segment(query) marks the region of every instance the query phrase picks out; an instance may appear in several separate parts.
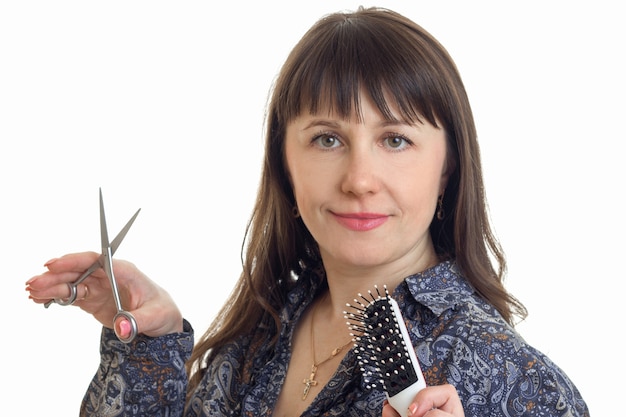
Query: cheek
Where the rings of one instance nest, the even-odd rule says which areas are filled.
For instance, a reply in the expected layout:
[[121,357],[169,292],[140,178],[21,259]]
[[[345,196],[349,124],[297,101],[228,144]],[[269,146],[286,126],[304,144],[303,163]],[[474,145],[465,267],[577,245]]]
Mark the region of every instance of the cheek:
[[321,188],[328,179],[324,177],[324,170],[320,169],[319,165],[312,161],[311,156],[302,151],[298,145],[294,144],[287,142],[285,150],[285,163],[286,171],[289,177],[289,181],[296,200],[300,200]]
[[408,209],[426,213],[433,211],[436,206],[438,198],[444,185],[442,183],[442,170],[443,163],[441,164],[433,164],[427,167],[423,165],[414,167],[398,177],[398,181],[395,181],[393,187],[396,198],[401,201],[401,205]]
[[311,193],[311,178],[313,178],[313,173],[309,172],[305,163],[292,152],[287,147],[285,154],[285,165],[288,178],[295,200],[295,202],[301,211],[305,206],[307,198]]
[[283,163],[284,169],[287,176],[287,179],[291,187],[293,193],[296,194],[295,189],[294,173],[298,173],[294,171],[293,154],[290,147],[286,141],[284,150]]
[[307,206],[315,204],[325,193],[324,188],[326,183],[324,179],[317,173],[306,170],[304,166],[299,166],[292,171],[291,180],[292,190],[295,197],[296,203],[301,211],[307,210]]

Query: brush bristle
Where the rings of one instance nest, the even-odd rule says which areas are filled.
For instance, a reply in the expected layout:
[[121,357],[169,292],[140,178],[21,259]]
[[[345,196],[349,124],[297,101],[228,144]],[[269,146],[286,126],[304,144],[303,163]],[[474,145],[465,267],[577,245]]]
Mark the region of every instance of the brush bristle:
[[409,340],[405,340],[399,326],[400,313],[395,310],[385,286],[383,295],[375,286],[375,292],[369,291],[367,297],[359,294],[360,299],[355,299],[353,304],[348,304],[350,311],[345,312],[347,323],[352,332],[355,343],[355,351],[362,371],[367,379],[374,379],[369,383],[370,388],[376,388],[378,382],[389,396],[393,396],[418,380],[418,376],[408,350],[414,348]]

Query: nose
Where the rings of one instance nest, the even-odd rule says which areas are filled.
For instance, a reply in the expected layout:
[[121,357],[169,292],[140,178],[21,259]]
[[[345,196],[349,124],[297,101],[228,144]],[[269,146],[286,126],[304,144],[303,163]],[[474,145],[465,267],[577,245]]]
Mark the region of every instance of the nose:
[[343,176],[341,183],[341,190],[345,193],[361,196],[378,192],[380,188],[380,176],[381,170],[380,163],[377,159],[374,151],[370,149],[351,149],[346,158]]

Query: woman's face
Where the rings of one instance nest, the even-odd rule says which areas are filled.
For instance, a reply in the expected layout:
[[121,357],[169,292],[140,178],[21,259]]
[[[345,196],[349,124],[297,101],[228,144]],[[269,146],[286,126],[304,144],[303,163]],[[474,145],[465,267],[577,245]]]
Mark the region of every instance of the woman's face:
[[389,267],[395,271],[409,274],[432,265],[437,259],[429,233],[429,226],[433,218],[438,198],[447,184],[445,131],[428,123],[406,124],[399,116],[397,109],[391,108],[396,121],[390,122],[384,118],[367,95],[361,94],[362,121],[354,115],[347,120],[326,109],[315,114],[304,113],[288,124],[286,132],[286,162],[298,208],[303,221],[318,244],[326,268],[353,268]]

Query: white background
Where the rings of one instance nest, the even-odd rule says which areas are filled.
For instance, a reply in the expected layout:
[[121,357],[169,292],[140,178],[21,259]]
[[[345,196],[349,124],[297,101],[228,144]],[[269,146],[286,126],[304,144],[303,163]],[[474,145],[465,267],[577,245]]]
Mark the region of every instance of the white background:
[[[77,309],[54,306],[47,310],[28,301],[24,281],[42,271],[45,260],[69,252],[99,249],[98,188],[102,186],[110,231],[114,235],[140,206],[143,210],[115,256],[129,259],[171,292],[198,333],[202,333],[239,275],[241,243],[257,187],[262,146],[264,106],[271,83],[289,50],[316,19],[329,12],[358,7],[359,1],[257,2],[31,1],[25,0],[0,3],[0,272],[2,283],[3,409],[22,415],[76,415],[85,390],[97,367],[100,325]],[[529,307],[530,317],[518,327],[528,341],[549,355],[577,384],[595,416],[622,414],[624,360],[622,299],[624,231],[623,179],[625,65],[623,60],[626,35],[618,2],[380,1],[377,5],[393,8],[421,24],[445,45],[459,66],[476,116],[492,219],[509,259],[508,287]]]

